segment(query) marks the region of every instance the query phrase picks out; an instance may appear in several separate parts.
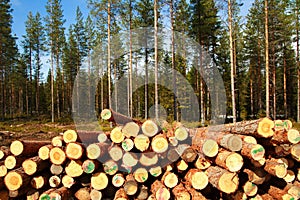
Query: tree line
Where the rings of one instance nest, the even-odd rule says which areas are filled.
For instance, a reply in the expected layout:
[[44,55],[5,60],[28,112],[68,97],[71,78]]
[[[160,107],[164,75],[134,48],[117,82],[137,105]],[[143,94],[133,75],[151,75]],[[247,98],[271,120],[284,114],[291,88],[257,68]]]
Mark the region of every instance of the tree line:
[[[244,20],[240,12],[242,2],[234,0],[223,1],[205,0],[136,0],[86,0],[90,12],[86,18],[77,6],[75,23],[66,28],[61,0],[48,0],[46,4],[46,15],[42,16],[38,13],[29,12],[25,23],[26,33],[21,39],[14,36],[11,28],[13,20],[10,0],[2,0],[0,4],[0,20],[1,24],[0,35],[0,112],[2,120],[23,117],[47,116],[53,122],[73,115],[80,112],[82,100],[80,98],[85,97],[88,110],[97,115],[105,108],[111,108],[126,115],[137,118],[157,117],[164,115],[169,120],[178,120],[195,119],[203,124],[213,119],[212,98],[226,102],[225,115],[232,116],[233,121],[256,118],[266,116],[273,118],[288,118],[300,121],[299,17],[300,0],[255,0]],[[223,80],[226,96],[226,100],[213,96],[200,68],[204,63],[203,56],[207,53],[218,70]],[[184,35],[201,46],[199,53],[189,52],[192,45],[183,40],[178,40],[176,33]],[[163,39],[160,29],[168,28],[168,40]],[[137,36],[137,30],[142,27],[151,27],[151,29],[143,29],[145,36]],[[47,74],[43,74],[45,65],[45,57],[49,58],[48,63],[50,68]],[[140,49],[135,49],[137,40],[143,43]],[[169,50],[161,49],[160,44],[169,45]],[[126,39],[120,36],[122,32],[127,32]],[[89,87],[82,91],[82,82]],[[21,45],[16,45],[18,39]],[[169,82],[171,87],[165,87]],[[185,118],[187,113],[191,118]],[[76,78],[79,73],[81,78]]]

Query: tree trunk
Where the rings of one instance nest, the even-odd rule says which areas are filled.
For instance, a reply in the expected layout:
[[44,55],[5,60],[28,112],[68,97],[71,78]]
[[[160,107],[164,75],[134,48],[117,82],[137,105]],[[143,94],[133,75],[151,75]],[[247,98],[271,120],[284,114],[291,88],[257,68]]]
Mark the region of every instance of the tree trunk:
[[130,16],[129,23],[129,38],[130,42],[129,47],[129,92],[128,90],[129,96],[129,109],[128,107],[129,113],[129,115],[132,119],[133,115],[133,94],[132,71],[132,0],[130,0],[129,3],[129,18]]
[[111,55],[110,46],[110,34],[111,18],[111,1],[108,1],[107,10],[107,42],[107,60],[108,76],[108,107],[111,108],[111,69],[110,64],[111,60],[110,59]]
[[296,8],[296,40],[296,55],[297,73],[297,122],[300,122],[300,69],[299,52],[299,8],[297,3]]
[[155,58],[154,56],[155,68],[154,72],[155,74],[155,118],[157,121],[159,117],[158,104],[159,99],[158,92],[158,4],[158,0],[154,0],[154,38],[155,42],[154,44]]
[[284,116],[285,118],[289,117],[286,115],[288,115],[287,106],[287,71],[286,60],[285,47],[284,49],[284,54],[283,63],[284,61],[283,68],[283,79],[284,95]]
[[268,0],[265,0],[265,48],[266,72],[266,117],[270,117],[270,107],[269,102],[270,104],[269,84],[269,40],[268,23]]
[[228,12],[229,30],[229,34],[230,50],[230,54],[231,72],[231,86],[232,104],[232,109],[233,121],[235,124],[236,120],[236,115],[235,90],[235,78],[234,69],[235,69],[234,62],[234,51],[233,44],[232,27],[232,15],[231,0],[228,0]]

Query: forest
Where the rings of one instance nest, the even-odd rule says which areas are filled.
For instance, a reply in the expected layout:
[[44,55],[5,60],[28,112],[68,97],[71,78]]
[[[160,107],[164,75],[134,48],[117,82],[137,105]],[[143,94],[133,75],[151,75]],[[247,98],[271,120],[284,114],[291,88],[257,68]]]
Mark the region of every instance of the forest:
[[[109,108],[133,118],[144,119],[163,116],[168,120],[199,121],[203,125],[209,123],[217,117],[226,117],[233,122],[248,119],[254,119],[266,116],[275,119],[290,119],[294,121],[300,121],[299,16],[300,0],[255,0],[244,21],[240,9],[243,2],[234,0],[135,0],[86,0],[90,14],[85,18],[79,6],[76,11],[76,22],[65,28],[65,19],[61,0],[48,0],[45,6],[47,15],[29,12],[25,25],[27,33],[20,38],[15,37],[12,30],[13,18],[10,0],[0,0],[0,93],[0,121],[23,118],[45,118],[52,122],[69,119],[81,113],[98,116],[104,108]],[[216,67],[215,73],[220,74],[222,83],[216,80],[209,84],[205,70],[210,70],[203,65]],[[45,55],[50,66],[49,72],[43,74]],[[224,92],[212,89],[219,86]]]

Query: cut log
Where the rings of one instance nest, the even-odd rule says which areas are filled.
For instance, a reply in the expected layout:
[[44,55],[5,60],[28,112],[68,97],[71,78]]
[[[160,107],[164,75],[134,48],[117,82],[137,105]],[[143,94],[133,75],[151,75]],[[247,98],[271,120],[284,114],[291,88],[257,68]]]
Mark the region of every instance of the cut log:
[[50,176],[48,174],[44,174],[42,177],[42,175],[33,177],[30,184],[31,184],[31,187],[35,189],[40,189],[46,185],[46,182],[47,184]]
[[50,189],[49,189],[41,194],[39,198],[39,200],[44,200],[51,199],[50,194],[50,193],[56,189],[52,188]]
[[31,175],[35,174],[37,172],[43,171],[45,169],[49,167],[49,162],[43,160],[38,157],[40,156],[36,156],[25,160],[22,164],[23,169],[26,174]]
[[55,175],[51,176],[49,179],[49,183],[50,187],[55,188],[57,188],[61,183],[61,178],[59,176]]
[[139,161],[141,165],[146,166],[152,166],[157,164],[158,162],[158,157],[156,153],[154,152],[146,152],[142,153],[140,158]]
[[287,195],[287,192],[276,187],[271,185],[268,191],[268,195],[269,194],[275,199],[282,199],[282,198],[286,193]]
[[18,156],[22,154],[22,156],[26,156],[29,157],[35,155],[41,147],[47,145],[51,143],[50,141],[41,141],[29,140],[25,140],[19,141],[21,140],[16,140],[12,142],[10,146],[10,151],[14,156]]
[[66,174],[71,177],[78,177],[82,175],[83,174],[82,163],[80,160],[72,160],[66,165],[65,170]]
[[290,152],[292,156],[296,161],[300,162],[300,144],[295,144],[295,146],[294,144],[290,150]]
[[55,190],[51,192],[49,196],[52,197],[49,199],[65,200],[69,200],[72,196],[72,191],[65,187],[60,187],[62,188],[55,189]]
[[153,177],[157,177],[161,175],[162,173],[162,168],[159,166],[154,167],[150,168],[149,172]]
[[64,169],[62,165],[60,165],[52,164],[50,168],[50,172],[54,175],[60,175],[63,171]]
[[23,168],[18,168],[16,169],[11,171],[7,173],[7,174],[4,179],[5,186],[6,186],[8,190],[18,190],[21,186],[25,186],[29,185],[31,177],[24,172]]
[[211,166],[211,161],[206,158],[205,156],[199,155],[199,156],[195,162],[194,165],[197,169],[204,170]]
[[134,142],[132,141],[133,140],[128,138],[124,140],[123,141],[121,145],[124,151],[128,152],[132,150],[134,146]]
[[285,177],[287,173],[287,169],[283,163],[279,163],[276,159],[270,159],[266,160],[266,163],[264,167],[264,170],[270,174],[279,178],[283,178]]
[[0,160],[4,159],[5,158],[9,155],[11,154],[10,151],[9,147],[3,146],[1,146],[0,149]]
[[149,147],[150,143],[149,137],[143,134],[138,135],[136,138],[135,136],[134,143],[135,147],[142,152],[146,151]]
[[129,195],[134,195],[136,194],[138,189],[138,185],[134,178],[132,174],[128,174],[126,177],[126,179],[125,183],[123,187],[126,194]]
[[125,181],[123,174],[119,173],[115,174],[112,178],[112,182],[113,186],[114,186],[118,188],[118,187],[122,187]]
[[26,199],[29,200],[38,200],[40,195],[40,191],[38,190],[32,189],[34,190],[29,190],[26,195]]
[[57,136],[53,138],[52,137],[51,144],[55,147],[62,147],[63,146],[63,142],[64,142],[63,136],[59,135],[60,136]]
[[257,185],[263,184],[265,182],[266,178],[266,172],[260,168],[256,168],[255,170],[245,169],[242,171],[245,172],[248,176],[248,180],[253,183]]
[[137,165],[138,161],[136,154],[130,153],[131,152],[127,152],[125,153],[124,154],[122,160],[122,161],[125,166],[132,167]]
[[203,154],[209,157],[215,157],[218,153],[218,149],[219,149],[218,145],[216,141],[211,139],[207,139],[203,144],[202,149]]
[[221,150],[218,154],[215,160],[215,163],[218,165],[231,172],[238,172],[242,167],[244,163],[243,164],[243,159],[241,155],[237,153],[233,152],[230,152],[226,150]]
[[63,140],[65,143],[76,142],[78,137],[78,135],[76,131],[74,130],[68,130],[64,132],[63,135]]
[[17,158],[16,160],[15,156],[9,155],[11,156],[7,156],[4,161],[4,164],[7,169],[15,169],[13,168],[17,167]]
[[129,200],[129,197],[127,195],[125,190],[123,189],[125,188],[122,188],[118,189],[115,195],[114,200]]
[[68,175],[64,175],[62,178],[61,183],[62,181],[63,186],[67,188],[71,188],[75,183],[75,182],[74,178]]
[[66,146],[65,152],[66,156],[70,159],[74,159],[76,160],[81,158],[83,154],[84,149],[82,144],[73,142],[69,142]]
[[226,170],[216,166],[210,166],[206,171],[208,178],[209,182],[216,188],[225,193],[229,194],[234,193],[237,189],[239,184],[239,180],[237,174],[235,173],[229,172]]
[[285,130],[287,131],[292,128],[292,122],[289,120],[275,120],[274,123],[274,127],[275,131],[280,130]]
[[0,165],[0,177],[2,177],[6,176],[6,175],[8,171],[7,167],[4,165]]
[[64,151],[59,147],[55,147],[51,149],[49,155],[50,160],[53,164],[60,165],[64,163],[66,159],[66,156]]
[[112,160],[117,161],[121,160],[123,156],[123,152],[122,148],[121,148],[118,146],[114,146],[108,150],[108,152],[110,156],[112,159]]
[[225,147],[223,148],[227,149],[231,151],[240,151],[242,148],[242,143],[243,143],[241,138],[239,136],[232,134],[225,134],[222,138],[220,142],[220,146]]
[[168,137],[169,144],[174,147],[176,147],[177,146],[179,142],[178,141],[175,137]]
[[107,134],[103,133],[99,133],[97,137],[98,142],[103,143],[105,143],[107,140],[108,139]]
[[93,200],[101,200],[102,198],[102,192],[94,189],[91,189],[90,194],[90,199]]
[[291,184],[289,184],[289,186],[288,184],[284,190],[288,192],[287,193],[291,195],[296,199],[300,199],[300,186],[295,185]]
[[257,161],[262,159],[263,157],[264,159],[265,151],[265,150],[263,146],[259,144],[244,143],[241,152],[241,154],[246,157],[252,160],[253,160]]
[[290,142],[288,138],[288,134],[286,130],[277,130],[279,131],[275,131],[273,137],[271,139],[271,143],[275,144],[276,145],[285,144],[289,144]]
[[137,199],[140,200],[146,200],[148,197],[149,196],[148,191],[148,187],[147,187],[143,185],[142,185],[139,190],[140,191],[138,195],[137,194]]
[[288,141],[293,144],[295,144],[299,143],[300,139],[300,135],[298,130],[294,129],[290,129],[289,131],[288,129],[287,135]]
[[167,159],[172,163],[176,162],[180,157],[180,155],[175,147],[172,147],[168,149],[167,154]]
[[287,174],[286,175],[283,179],[288,183],[290,183],[294,181],[295,179],[295,173],[291,170],[287,170]]
[[181,157],[185,162],[189,163],[194,162],[197,157],[197,153],[193,148],[189,146],[189,147],[186,148],[181,155]]
[[133,121],[134,122],[138,124],[142,124],[138,120],[132,119],[126,116],[119,113],[112,111],[114,110],[108,109],[103,109],[101,113],[101,118],[104,120],[111,122],[113,122],[119,125],[125,125],[125,124]]
[[86,149],[86,153],[88,158],[91,159],[96,159],[100,158],[107,153],[109,145],[105,143],[92,143],[94,144],[89,144]]
[[159,131],[159,128],[155,122],[151,120],[146,120],[142,125],[142,131],[146,136],[151,137],[155,136]]
[[99,173],[93,174],[93,176],[91,178],[91,187],[97,190],[101,190],[105,189],[108,185],[108,178],[106,174],[102,172],[97,172]]
[[94,172],[97,168],[98,170],[99,163],[97,161],[88,159],[84,161],[82,165],[83,172],[87,173],[85,174],[90,174]]
[[257,141],[255,137],[251,136],[239,135],[240,138],[242,138],[243,142],[254,144],[257,144]]
[[177,162],[176,165],[177,169],[179,172],[183,172],[187,170],[188,166],[188,164],[183,160],[181,160]]
[[189,185],[186,185],[185,188],[187,189],[191,196],[191,200],[207,200],[207,198],[200,193],[200,192],[193,188]]
[[208,184],[208,177],[205,172],[198,170],[200,169],[190,169],[187,173],[184,178],[187,182],[189,182],[194,189],[201,190],[205,188]]
[[151,186],[151,190],[152,194],[154,194],[156,199],[165,200],[171,199],[170,198],[171,196],[169,191],[164,185],[161,181],[157,180],[155,180],[153,184]]
[[134,178],[137,182],[141,183],[145,183],[143,182],[147,181],[148,177],[148,171],[144,168],[137,168],[133,173]]
[[191,199],[190,195],[188,191],[183,185],[181,182],[180,184],[179,184],[172,189],[172,194],[174,195],[175,199],[176,200],[189,200]]
[[189,136],[188,130],[184,127],[182,126],[178,126],[180,127],[177,127],[174,133],[175,138],[179,141],[185,141]]
[[110,136],[110,138],[112,142],[117,143],[121,143],[125,138],[124,133],[123,135],[121,127],[116,127],[111,131]]
[[161,181],[163,182],[165,186],[169,188],[173,188],[177,185],[178,185],[179,180],[178,179],[177,175],[169,171],[167,171],[162,177]]
[[115,161],[111,160],[108,160],[110,161],[105,161],[107,162],[103,163],[103,168],[105,173],[109,175],[113,175],[117,173],[118,169],[118,165]]
[[82,187],[84,188],[81,188],[75,192],[74,197],[75,195],[76,199],[81,200],[91,200],[90,193],[90,189],[86,187]]
[[50,150],[54,147],[51,145],[47,145],[40,147],[38,151],[38,156],[43,160],[48,160],[50,156]]
[[132,137],[137,137],[139,133],[140,129],[140,127],[137,123],[133,122],[130,122],[126,123],[124,127],[123,126],[122,131],[125,137],[129,138]]
[[253,183],[249,181],[247,181],[243,187],[243,189],[246,195],[249,196],[255,196],[257,193],[258,189],[257,185],[256,185]]
[[158,134],[160,135],[156,135],[152,140],[151,143],[151,147],[154,152],[159,153],[163,153],[167,151],[168,149],[168,141],[164,135],[162,134]]

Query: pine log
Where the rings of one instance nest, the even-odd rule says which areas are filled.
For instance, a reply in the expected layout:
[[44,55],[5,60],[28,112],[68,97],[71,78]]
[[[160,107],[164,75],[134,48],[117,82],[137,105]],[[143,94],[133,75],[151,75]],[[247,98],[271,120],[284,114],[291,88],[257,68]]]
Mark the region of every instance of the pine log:
[[40,147],[38,151],[38,155],[42,160],[46,160],[49,159],[50,155],[50,150],[54,147],[51,145],[46,145],[41,147]]
[[90,196],[91,200],[101,200],[102,198],[102,192],[94,189],[91,189],[90,194]]
[[266,178],[266,172],[260,168],[255,168],[255,170],[251,170],[246,168],[242,171],[245,172],[248,176],[248,180],[253,183],[257,185],[263,184],[265,182]]
[[167,151],[168,149],[168,140],[167,140],[165,135],[161,134],[156,135],[152,140],[151,143],[151,147],[154,152],[159,153],[163,153]]
[[[13,168],[17,167],[17,158],[16,160],[15,156],[11,155],[9,156],[7,156],[4,161],[4,163],[3,163],[6,168],[9,169],[15,169]],[[18,164],[20,165],[20,161]]]
[[197,152],[191,147],[189,146],[186,148],[185,149],[181,155],[181,157],[184,161],[188,163],[193,162],[194,162],[197,157]]
[[124,140],[123,140],[121,145],[123,150],[127,152],[131,151],[133,149],[134,145],[134,143],[132,139],[128,138]]
[[124,136],[128,138],[133,137],[137,137],[140,131],[140,127],[137,123],[133,122],[128,122],[128,124],[127,122],[123,128],[122,127],[122,132],[124,135]]
[[132,174],[128,174],[126,177],[126,180],[123,187],[126,194],[129,195],[134,195],[136,194],[138,189],[138,185],[134,178]]
[[128,197],[124,188],[119,188],[121,189],[118,189],[115,195],[114,200],[129,200],[129,197]]
[[62,165],[60,165],[52,164],[50,168],[50,172],[54,175],[60,175],[63,171],[64,169]]
[[257,161],[262,159],[263,157],[264,159],[265,151],[265,150],[263,146],[259,144],[244,143],[241,152],[241,154],[246,157],[250,159],[250,160],[254,160]]
[[97,160],[92,160],[88,159],[84,161],[82,165],[83,172],[87,173],[85,174],[90,174],[94,172],[94,171],[98,169],[99,165],[99,162],[95,161]]
[[18,190],[21,186],[25,186],[29,185],[31,178],[30,176],[26,174],[23,168],[18,168],[13,170],[9,172],[8,172],[4,179],[5,186],[6,186],[8,190]]
[[110,138],[112,142],[117,143],[121,143],[125,138],[124,134],[122,132],[122,128],[120,127],[116,127],[111,131],[110,136]]
[[72,196],[72,190],[69,190],[69,189],[65,187],[61,187],[61,188],[56,189],[49,194],[50,198],[50,199],[65,200],[69,200]]
[[289,120],[275,120],[274,123],[274,127],[275,131],[280,130],[285,130],[287,131],[291,129],[292,127],[292,122]]
[[148,171],[144,168],[137,168],[133,173],[134,178],[137,182],[141,183],[145,183],[143,182],[147,181],[148,177]]
[[161,181],[163,182],[165,186],[169,188],[174,188],[177,184],[178,186],[179,179],[178,181],[178,176],[172,172],[168,171],[166,171],[162,177]]
[[291,149],[290,148],[290,152],[292,156],[296,161],[300,162],[300,144],[299,143],[294,145],[293,145]]
[[287,192],[283,190],[271,185],[268,191],[268,195],[269,194],[275,199],[281,200],[284,195],[288,193]]
[[169,144],[174,147],[176,147],[179,143],[179,142],[176,137],[168,137]]
[[181,126],[180,126],[176,128],[174,134],[175,138],[179,141],[186,141],[184,140],[188,139],[189,135],[188,131],[185,127]]
[[109,154],[112,159],[112,160],[117,161],[121,160],[123,156],[123,151],[121,147],[117,146],[112,146],[114,147],[111,147],[108,151]]
[[177,169],[179,172],[183,172],[187,170],[188,166],[188,164],[183,160],[181,160],[177,162],[176,165]]
[[264,167],[264,170],[270,174],[279,178],[283,178],[285,177],[287,173],[287,169],[285,165],[282,163],[278,162],[278,160],[274,159],[270,159],[266,160],[266,163]]
[[106,154],[108,150],[109,145],[105,143],[92,143],[94,144],[89,144],[86,149],[86,153],[88,158],[93,160],[96,159],[100,158]]
[[29,157],[35,155],[38,151],[40,147],[47,145],[51,143],[50,141],[41,141],[29,140],[25,140],[19,141],[21,140],[16,140],[12,142],[10,146],[10,151],[14,156],[18,156],[22,154],[22,156],[25,156]]
[[221,150],[218,154],[215,160],[215,162],[218,166],[222,167],[227,170],[231,172],[238,172],[242,167],[244,163],[243,164],[243,159],[241,155],[237,153],[233,152],[230,152],[226,150]]
[[103,165],[104,172],[109,175],[113,175],[117,173],[118,169],[118,165],[115,161],[111,160],[107,160],[109,161],[104,162]]
[[255,196],[257,193],[258,189],[257,185],[249,181],[248,181],[244,184],[243,189],[244,191],[247,196]]
[[181,156],[178,152],[176,147],[172,147],[168,149],[167,154],[167,159],[172,163],[176,162],[180,157]]
[[47,173],[45,173],[42,175],[36,176],[32,178],[30,183],[32,188],[36,189],[40,189],[46,185],[47,184],[50,177],[51,176]]
[[42,200],[51,199],[50,194],[50,193],[56,189],[52,188],[50,189],[49,189],[41,194],[39,198],[39,200]]
[[0,165],[0,177],[2,177],[6,176],[6,175],[8,171],[7,167],[4,165]]
[[190,169],[186,174],[184,178],[193,188],[197,190],[201,190],[205,188],[208,184],[208,176],[202,171],[198,169]]
[[159,128],[155,122],[151,120],[146,120],[142,125],[141,130],[142,128],[142,131],[146,136],[151,137],[155,136],[159,131]]
[[206,139],[208,140],[205,140],[203,144],[202,149],[203,154],[209,157],[215,157],[218,153],[218,149],[219,149],[218,145],[216,141],[211,139]]
[[207,198],[201,194],[202,193],[193,188],[189,185],[185,185],[186,190],[187,189],[191,196],[191,200],[207,200]]
[[150,143],[149,137],[143,134],[142,134],[138,135],[138,136],[134,138],[134,144],[137,149],[142,152],[146,151],[149,147]]
[[118,125],[125,125],[125,124],[130,122],[134,122],[140,125],[142,123],[137,120],[133,119],[132,119],[126,116],[116,112],[110,109],[103,109],[101,113],[101,118],[104,120],[111,122],[113,122]]
[[11,154],[9,147],[5,146],[1,146],[0,149],[0,160],[1,160],[5,158],[9,155]]
[[90,189],[86,187],[83,187],[76,191],[74,195],[76,199],[81,200],[91,200],[90,193]]
[[182,183],[179,184],[172,189],[172,194],[174,195],[175,199],[176,200],[190,200],[191,198],[190,194],[187,189],[186,189]]
[[35,156],[35,157],[30,158],[23,161],[22,166],[26,174],[31,175],[35,174],[37,172],[43,171],[45,169],[49,167],[49,162],[42,160],[39,156]]
[[75,182],[74,178],[68,175],[65,175],[63,176],[61,181],[63,186],[67,188],[71,188],[75,183]]
[[127,152],[125,153],[124,154],[122,160],[122,162],[125,166],[132,167],[137,165],[138,161],[137,155],[133,153]]
[[206,158],[205,156],[201,155],[199,155],[197,159],[194,164],[194,165],[197,169],[204,170],[211,166],[211,161]]
[[26,195],[26,199],[29,200],[38,200],[40,195],[40,191],[39,190],[31,189],[33,190],[29,190]]
[[236,173],[229,172],[226,170],[216,166],[210,166],[206,171],[208,178],[209,182],[216,188],[225,193],[229,194],[233,193],[237,190],[239,183],[239,179]]
[[291,170],[287,170],[287,174],[286,175],[283,179],[288,183],[290,183],[294,181],[296,177],[295,178],[295,173]]
[[156,153],[154,152],[145,152],[143,153],[142,153],[140,158],[139,161],[142,166],[153,166],[157,164],[158,162],[158,157]]
[[136,200],[146,200],[148,197],[149,196],[148,191],[148,187],[147,187],[144,185],[142,185],[139,190],[140,191],[136,198]]
[[288,132],[285,130],[277,130],[276,132],[275,130],[273,137],[271,139],[271,143],[275,144],[276,145],[285,144],[289,144],[290,142],[288,138]]
[[55,175],[54,175],[50,177],[48,182],[49,182],[50,187],[55,188],[57,188],[61,183],[61,178],[59,176]]
[[74,130],[68,130],[64,132],[63,135],[63,140],[65,143],[76,142],[78,137],[78,135],[76,131]]
[[83,174],[82,163],[80,160],[72,160],[66,165],[65,169],[65,173],[71,177],[78,177],[82,175]]
[[149,169],[149,172],[153,177],[157,177],[161,175],[162,173],[162,168],[159,166],[155,166],[157,167],[153,167]]
[[112,182],[113,186],[117,187],[118,188],[122,186],[124,186],[122,185],[126,182],[125,181],[124,177],[122,173],[119,173],[115,174],[112,178]]
[[152,194],[154,194],[156,199],[165,200],[169,200],[171,196],[169,191],[164,185],[161,181],[157,180],[155,180],[151,186],[151,190]]
[[102,172],[100,172],[93,174],[93,176],[91,178],[91,187],[97,190],[101,190],[105,189],[108,185],[108,178],[106,174]]
[[64,163],[66,159],[66,156],[64,151],[59,147],[55,147],[51,149],[49,155],[50,160],[53,164],[60,165]]
[[51,142],[52,146],[57,147],[62,147],[64,142],[63,137],[62,135],[58,135],[60,136],[56,136],[52,138]]
[[66,146],[65,152],[66,156],[70,159],[74,159],[75,160],[80,159],[83,155],[84,149],[82,144],[81,143],[69,142]]

